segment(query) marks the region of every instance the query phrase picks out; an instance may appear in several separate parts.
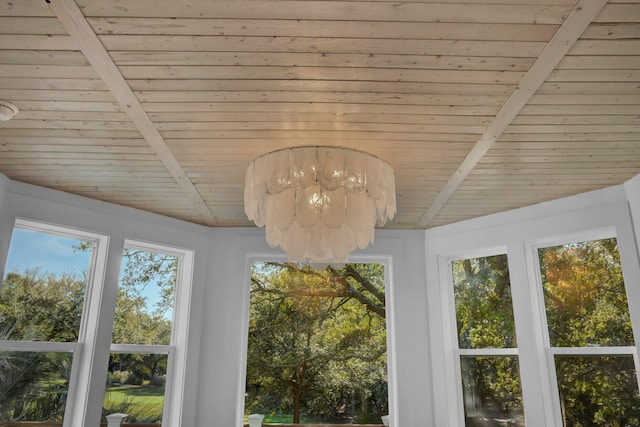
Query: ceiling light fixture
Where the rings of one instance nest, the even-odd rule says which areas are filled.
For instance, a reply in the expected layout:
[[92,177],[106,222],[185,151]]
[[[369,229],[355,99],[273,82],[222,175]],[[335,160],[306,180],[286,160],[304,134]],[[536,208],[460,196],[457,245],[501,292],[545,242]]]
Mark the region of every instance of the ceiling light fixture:
[[319,267],[348,263],[348,254],[357,247],[363,249],[374,241],[374,229],[376,225],[381,226],[393,218],[396,212],[395,184],[394,171],[388,163],[375,156],[352,149],[323,146],[306,146],[278,150],[256,158],[247,169],[244,195],[245,213],[259,227],[265,227],[267,241],[271,247],[280,247],[287,253],[289,262]]
[[0,121],[7,121],[11,119],[14,115],[18,113],[18,108],[14,105],[8,102],[4,101],[0,101]]

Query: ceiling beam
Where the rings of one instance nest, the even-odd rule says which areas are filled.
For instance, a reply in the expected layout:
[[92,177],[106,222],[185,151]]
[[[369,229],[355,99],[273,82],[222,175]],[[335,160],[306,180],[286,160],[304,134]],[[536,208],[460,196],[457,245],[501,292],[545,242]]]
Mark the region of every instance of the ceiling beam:
[[483,134],[420,219],[416,225],[420,228],[426,228],[488,151],[546,79],[606,4],[608,0],[580,0],[557,31],[538,58],[488,126]]
[[217,225],[218,221],[190,179],[169,148],[164,139],[131,89],[74,0],[46,0],[59,20],[116,99],[136,127],[196,208],[206,225]]

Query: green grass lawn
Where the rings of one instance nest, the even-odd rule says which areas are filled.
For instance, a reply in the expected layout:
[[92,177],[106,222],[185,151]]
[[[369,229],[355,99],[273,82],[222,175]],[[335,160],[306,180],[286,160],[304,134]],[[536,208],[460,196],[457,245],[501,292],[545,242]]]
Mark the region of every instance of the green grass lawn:
[[139,420],[146,419],[160,419],[162,415],[164,399],[164,386],[124,386],[115,386],[107,388],[104,405],[105,408],[118,408],[118,412],[123,412]]

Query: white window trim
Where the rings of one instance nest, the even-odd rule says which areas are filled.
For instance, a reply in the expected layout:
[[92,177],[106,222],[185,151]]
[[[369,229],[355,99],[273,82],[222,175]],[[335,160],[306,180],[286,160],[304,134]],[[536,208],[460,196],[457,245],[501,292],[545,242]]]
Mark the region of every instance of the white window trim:
[[71,343],[39,342],[1,342],[0,347],[4,350],[48,352],[73,352],[72,368],[69,381],[68,399],[66,405],[63,426],[67,427],[84,425],[86,414],[89,383],[86,379],[92,368],[98,318],[98,310],[92,309],[96,305],[100,305],[109,240],[108,236],[92,232],[21,218],[16,218],[14,228],[27,230],[92,242],[94,246],[92,251],[87,280],[81,325],[77,342]]
[[[539,308],[534,325],[537,336],[542,337],[546,357],[540,363],[545,363],[546,377],[546,388],[551,390],[549,402],[554,421],[558,425],[562,424],[562,414],[557,374],[555,364],[555,356],[587,356],[628,355],[633,357],[638,385],[640,389],[640,366],[638,354],[638,331],[640,324],[634,322],[632,315],[632,302],[629,293],[630,284],[629,277],[626,273],[620,239],[614,226],[608,226],[563,234],[557,234],[530,240],[525,244],[527,253],[530,282],[530,297]],[[618,250],[620,255],[630,317],[631,317],[635,346],[613,346],[561,347],[551,346],[549,334],[540,265],[538,254],[539,249],[574,243],[579,243],[599,240],[613,238],[618,241]]]
[[[441,301],[443,317],[443,325],[445,332],[445,344],[447,353],[454,356],[446,360],[447,366],[445,374],[448,374],[446,392],[448,396],[450,420],[450,425],[464,425],[464,403],[462,379],[461,357],[516,357],[519,364],[519,347],[503,348],[484,348],[470,349],[460,348],[458,338],[454,283],[452,267],[453,262],[460,260],[505,255],[509,259],[507,247],[503,246],[485,247],[471,250],[452,253],[439,256],[439,265],[440,281],[446,289],[441,294]],[[514,316],[514,324],[516,321],[515,305],[512,299],[512,312]],[[516,342],[518,343],[516,329]]]
[[123,249],[133,249],[164,254],[178,258],[178,270],[176,276],[175,296],[170,345],[110,344],[110,353],[168,354],[168,358],[164,400],[163,417],[162,425],[179,427],[181,423],[184,394],[186,387],[186,373],[187,369],[186,356],[187,339],[189,326],[189,316],[191,301],[194,261],[194,250],[131,239],[125,239]]
[[[350,255],[349,263],[376,263],[384,265],[386,323],[387,347],[387,382],[388,386],[389,426],[398,427],[398,390],[397,381],[395,331],[393,267],[393,255]],[[241,342],[240,357],[241,361],[237,383],[236,416],[236,426],[242,427],[244,415],[247,354],[248,346],[248,334],[250,310],[250,287],[246,286],[242,302],[243,321],[242,328],[243,334]],[[243,280],[242,284],[250,284],[251,266],[257,262],[287,262],[286,257],[272,253],[261,253],[251,252],[246,253]]]

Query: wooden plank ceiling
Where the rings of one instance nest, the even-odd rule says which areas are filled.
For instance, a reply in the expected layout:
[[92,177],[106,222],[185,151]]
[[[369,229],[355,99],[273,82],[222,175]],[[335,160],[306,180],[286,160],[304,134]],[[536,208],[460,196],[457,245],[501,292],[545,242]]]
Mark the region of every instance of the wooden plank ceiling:
[[439,0],[433,1],[337,0],[0,0],[0,99],[14,104],[21,110],[12,121],[0,123],[0,172],[9,178],[212,226],[251,226],[244,213],[242,197],[246,166],[257,156],[286,146],[333,145],[361,149],[387,160],[396,170],[398,214],[387,228],[427,228],[618,184],[640,173],[640,0]]

